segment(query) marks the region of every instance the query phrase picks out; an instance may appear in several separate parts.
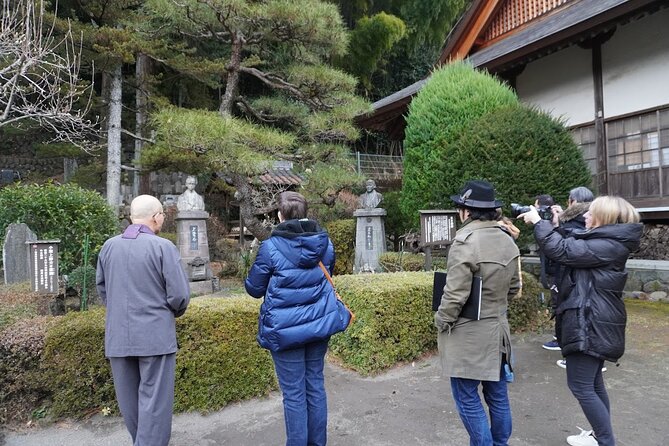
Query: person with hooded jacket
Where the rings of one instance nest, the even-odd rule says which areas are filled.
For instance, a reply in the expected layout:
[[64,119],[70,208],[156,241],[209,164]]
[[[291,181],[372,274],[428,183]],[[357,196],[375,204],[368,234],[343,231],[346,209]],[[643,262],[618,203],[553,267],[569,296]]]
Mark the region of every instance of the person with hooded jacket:
[[613,446],[615,442],[611,424],[609,399],[604,384],[602,369],[604,361],[616,362],[623,356],[625,345],[626,311],[622,296],[627,277],[625,266],[630,253],[638,249],[643,228],[637,211],[623,198],[612,196],[601,196],[594,200],[585,214],[586,231],[573,233],[567,238],[549,222],[541,220],[535,209],[520,216],[525,222],[534,224],[535,239],[547,256],[563,265],[556,311],[556,330],[559,343],[567,362],[567,384],[577,399],[593,429],[567,438],[569,444],[575,446]]
[[261,244],[255,261],[245,282],[246,291],[255,298],[265,297],[260,310],[257,340],[262,347],[271,351],[277,376],[283,395],[283,400],[287,446],[325,445],[327,440],[327,402],[323,373],[325,356],[330,335],[345,329],[348,324],[347,314],[342,314],[343,305],[338,305],[333,288],[321,267],[320,262],[332,274],[335,258],[333,245],[326,232],[315,221],[307,219],[307,202],[301,194],[289,191],[281,193],[278,202],[280,224],[273,231],[271,237]]

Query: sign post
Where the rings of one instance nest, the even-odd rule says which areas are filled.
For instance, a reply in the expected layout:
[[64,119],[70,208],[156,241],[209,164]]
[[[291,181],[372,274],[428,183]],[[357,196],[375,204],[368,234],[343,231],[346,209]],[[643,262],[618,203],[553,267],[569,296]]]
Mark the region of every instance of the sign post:
[[458,212],[455,210],[420,210],[421,238],[421,244],[423,247],[426,255],[425,264],[425,270],[432,270],[432,255],[431,251],[433,246],[450,245],[455,237],[456,229],[456,224]]
[[61,240],[37,240],[25,242],[29,247],[30,268],[31,282],[33,292],[37,292],[43,294],[58,294],[59,288],[59,284],[58,279],[59,275],[58,266],[58,246]]

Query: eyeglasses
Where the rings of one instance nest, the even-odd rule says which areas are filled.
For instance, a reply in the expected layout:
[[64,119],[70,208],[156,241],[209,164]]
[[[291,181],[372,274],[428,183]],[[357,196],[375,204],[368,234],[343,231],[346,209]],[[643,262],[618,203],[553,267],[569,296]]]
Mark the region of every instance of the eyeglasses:
[[165,213],[163,212],[159,212],[155,214],[154,213],[153,218],[154,218],[158,215],[163,215],[164,217]]

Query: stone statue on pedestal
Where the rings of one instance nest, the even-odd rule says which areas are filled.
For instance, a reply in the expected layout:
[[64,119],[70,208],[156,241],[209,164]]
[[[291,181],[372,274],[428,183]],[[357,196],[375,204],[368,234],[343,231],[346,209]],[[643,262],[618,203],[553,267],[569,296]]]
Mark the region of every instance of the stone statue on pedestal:
[[370,179],[366,181],[366,192],[359,196],[359,202],[360,208],[365,209],[372,209],[377,208],[383,199],[383,195],[376,191],[376,185],[374,180]]
[[197,183],[197,178],[193,176],[188,176],[186,180],[186,190],[178,197],[177,204],[178,211],[190,211],[197,210],[204,211],[205,208],[203,198],[194,190]]
[[356,218],[356,242],[354,268],[354,273],[375,272],[380,272],[379,255],[386,251],[385,229],[383,220],[386,214],[386,210],[378,207],[383,198],[381,193],[376,192],[376,185],[374,181],[370,179],[365,182],[366,188],[366,192],[359,196],[359,202],[360,208],[353,213]]

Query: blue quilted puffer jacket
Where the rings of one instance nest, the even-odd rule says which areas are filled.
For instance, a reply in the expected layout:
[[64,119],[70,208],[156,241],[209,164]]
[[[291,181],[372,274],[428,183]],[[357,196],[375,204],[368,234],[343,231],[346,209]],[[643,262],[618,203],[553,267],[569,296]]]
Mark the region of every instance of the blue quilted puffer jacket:
[[331,335],[346,328],[347,321],[343,321],[333,290],[319,265],[320,260],[331,273],[335,258],[333,246],[326,232],[314,221],[306,219],[284,221],[277,226],[269,239],[265,240],[260,247],[255,261],[245,282],[246,292],[256,298],[264,297],[259,317],[258,343],[264,348],[274,351],[280,351],[295,348],[310,342],[327,339]]

